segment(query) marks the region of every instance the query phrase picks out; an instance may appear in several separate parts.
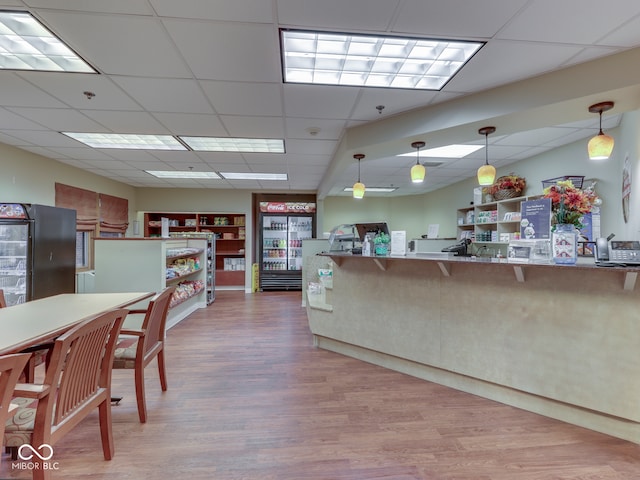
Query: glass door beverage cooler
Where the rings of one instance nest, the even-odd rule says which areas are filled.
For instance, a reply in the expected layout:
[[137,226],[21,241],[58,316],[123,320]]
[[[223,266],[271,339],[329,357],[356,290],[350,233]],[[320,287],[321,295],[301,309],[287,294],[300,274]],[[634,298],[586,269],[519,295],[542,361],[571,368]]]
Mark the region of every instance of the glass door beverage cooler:
[[315,203],[301,202],[260,202],[260,237],[259,241],[260,249],[260,290],[302,290],[302,240],[313,238],[315,229]]
[[48,206],[11,203],[0,203],[0,288],[4,291],[5,297],[9,306],[62,293],[75,293],[76,220],[76,210]]

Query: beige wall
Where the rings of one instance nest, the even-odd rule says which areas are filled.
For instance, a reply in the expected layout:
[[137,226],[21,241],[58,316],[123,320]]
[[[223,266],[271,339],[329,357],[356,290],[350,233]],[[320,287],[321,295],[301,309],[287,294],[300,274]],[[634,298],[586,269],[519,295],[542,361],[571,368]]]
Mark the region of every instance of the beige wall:
[[[246,213],[248,226],[252,224],[251,209],[251,191],[227,189],[184,189],[134,188],[44,157],[9,146],[0,144],[0,201],[54,204],[54,183],[59,182],[129,199],[130,223],[137,218],[136,211],[201,211]],[[499,175],[514,172],[527,178],[528,186],[527,194],[540,194],[543,179],[564,175],[585,175],[588,179],[598,179],[597,191],[604,200],[602,211],[602,234],[614,232],[618,238],[635,239],[640,238],[640,196],[638,192],[640,182],[635,181],[632,191],[630,220],[626,224],[622,218],[621,199],[622,160],[628,155],[632,165],[632,178],[640,178],[638,159],[640,148],[640,111],[624,113],[621,126],[608,132],[617,140],[612,158],[603,162],[592,162],[587,159],[583,140],[528,159],[498,170]],[[471,178],[429,194],[391,198],[368,196],[359,201],[349,197],[328,197],[319,203],[318,213],[319,235],[339,224],[385,220],[392,230],[406,230],[408,239],[425,234],[429,224],[440,224],[440,237],[456,236],[455,210],[469,205],[473,198],[475,179]],[[248,245],[252,244],[252,232],[248,229]]]
[[[582,140],[498,169],[498,176],[513,172],[527,179],[527,195],[542,194],[542,180],[567,175],[584,175],[586,180],[598,180],[596,190],[603,200],[602,211],[602,235],[614,232],[618,238],[640,239],[640,180],[632,186],[630,221],[625,225],[622,214],[621,201],[622,166],[624,157],[628,155],[632,165],[632,178],[640,178],[639,154],[640,150],[640,112],[624,113],[621,126],[606,132],[616,139],[614,153],[609,160],[600,162],[589,161],[586,152],[586,140]],[[456,237],[456,209],[469,206],[473,199],[473,191],[477,184],[475,178],[469,178],[445,188],[424,195],[397,197],[377,197],[371,196],[358,200],[348,197],[329,197],[324,200],[325,213],[323,219],[323,231],[328,231],[334,226],[344,223],[354,223],[385,219],[391,229],[407,231],[407,238],[415,238],[427,232],[428,224],[440,224],[439,237]]]
[[106,178],[36,154],[0,143],[0,202],[28,203],[50,205],[55,205],[55,183],[61,183],[127,199],[129,203],[129,221],[131,226],[136,217],[136,189],[123,183],[114,181]]

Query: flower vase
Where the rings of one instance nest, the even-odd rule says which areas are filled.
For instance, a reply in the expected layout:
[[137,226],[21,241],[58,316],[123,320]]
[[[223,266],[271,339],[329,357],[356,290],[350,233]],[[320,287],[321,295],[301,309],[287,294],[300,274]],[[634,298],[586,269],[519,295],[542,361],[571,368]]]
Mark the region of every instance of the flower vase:
[[552,233],[552,256],[555,264],[575,264],[577,261],[577,251],[579,232],[573,224],[556,224]]
[[375,245],[375,247],[374,251],[376,256],[387,256],[389,253],[389,244],[387,243],[379,243]]

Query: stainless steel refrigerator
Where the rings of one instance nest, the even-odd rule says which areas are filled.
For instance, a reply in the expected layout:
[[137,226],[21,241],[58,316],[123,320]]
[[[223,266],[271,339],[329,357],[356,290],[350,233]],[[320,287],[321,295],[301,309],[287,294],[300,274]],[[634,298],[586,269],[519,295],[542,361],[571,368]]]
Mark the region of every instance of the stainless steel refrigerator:
[[76,226],[76,210],[41,205],[13,203],[0,203],[0,287],[4,292],[8,306],[63,293],[75,293]]

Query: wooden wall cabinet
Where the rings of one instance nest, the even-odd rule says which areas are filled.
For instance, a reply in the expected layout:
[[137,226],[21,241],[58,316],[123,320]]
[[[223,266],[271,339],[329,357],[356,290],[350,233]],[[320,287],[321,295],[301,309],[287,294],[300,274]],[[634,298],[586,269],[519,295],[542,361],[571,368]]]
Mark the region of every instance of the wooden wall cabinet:
[[246,258],[246,218],[245,214],[235,213],[186,213],[144,212],[144,237],[157,237],[161,235],[161,218],[167,218],[169,222],[169,233],[212,232],[216,235],[215,276],[217,286],[244,286],[245,282]]

